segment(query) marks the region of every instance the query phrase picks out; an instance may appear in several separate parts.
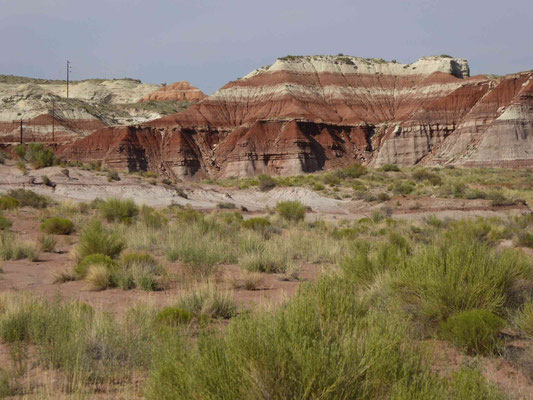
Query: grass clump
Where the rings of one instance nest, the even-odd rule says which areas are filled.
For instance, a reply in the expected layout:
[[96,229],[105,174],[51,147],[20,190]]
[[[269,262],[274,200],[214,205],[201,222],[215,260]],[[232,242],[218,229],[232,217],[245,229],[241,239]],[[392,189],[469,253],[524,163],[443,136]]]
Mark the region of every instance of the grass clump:
[[57,241],[55,237],[50,235],[42,235],[39,239],[40,249],[41,251],[46,252],[50,252],[54,251],[56,244],[57,246]]
[[12,221],[0,214],[0,230],[8,230],[12,225],[13,224]]
[[72,221],[66,218],[62,218],[57,216],[46,219],[40,226],[40,230],[49,234],[68,235],[73,232],[74,225]]
[[91,254],[83,258],[76,266],[74,270],[78,279],[84,279],[87,275],[90,268],[95,265],[101,265],[105,266],[109,271],[117,268],[117,262],[110,257],[104,254],[94,253],[96,254]]
[[32,164],[33,167],[37,169],[49,167],[55,164],[57,160],[54,153],[51,149],[45,148],[42,143],[30,143],[27,145],[17,145],[14,149],[14,153],[18,156],[21,161],[26,161]]
[[441,325],[441,333],[443,337],[471,354],[492,354],[500,348],[501,344],[497,334],[505,327],[505,322],[502,318],[487,310],[474,309],[474,310],[465,311],[451,316]]
[[297,201],[283,201],[276,204],[276,210],[281,217],[289,221],[299,221],[303,220],[305,216],[306,208],[301,202]]
[[520,234],[519,233],[518,244],[518,245],[524,247],[533,248],[533,233],[525,232]]
[[236,209],[236,205],[234,203],[230,202],[219,202],[221,203],[217,203],[217,208],[220,209]]
[[27,259],[31,261],[37,261],[39,257],[39,251],[35,243],[27,242],[22,242],[16,241],[15,237],[12,233],[6,232],[2,232],[0,235],[0,257],[4,260],[16,260]]
[[266,218],[262,217],[253,217],[246,220],[242,223],[243,228],[251,229],[257,231],[262,231],[271,226],[271,225],[270,221]]
[[97,263],[90,266],[86,275],[85,279],[90,285],[93,290],[104,290],[112,285],[111,277],[112,279],[112,273],[106,265]]
[[235,302],[229,294],[220,291],[212,284],[208,284],[193,289],[192,291],[181,296],[178,300],[176,306],[181,309],[197,317],[202,316],[204,317],[228,319],[236,315],[237,311],[237,307]]
[[102,202],[99,206],[100,211],[104,217],[108,222],[119,222],[130,223],[134,220],[132,219],[140,212],[134,201],[130,199],[123,200],[115,198],[112,198]]
[[0,198],[0,210],[9,210],[17,208],[20,206],[20,202],[16,199],[10,196],[6,195],[2,195]]
[[104,228],[101,222],[93,218],[82,231],[78,244],[75,249],[76,257],[80,261],[91,254],[102,254],[114,258],[118,256],[125,247],[124,241],[117,232],[114,232]]
[[176,326],[190,322],[194,316],[191,312],[179,307],[174,306],[170,306],[164,308],[157,313],[155,319],[156,323],[159,324],[169,326]]
[[380,167],[380,171],[387,172],[400,172],[400,168],[395,164],[386,164]]
[[51,200],[47,197],[36,193],[30,190],[22,189],[13,189],[8,192],[8,196],[18,201],[18,202],[21,207],[26,207],[24,206],[40,209],[46,208],[51,204]]
[[523,332],[530,337],[533,337],[533,302],[530,301],[525,304],[519,312],[517,320],[517,325],[520,329]]

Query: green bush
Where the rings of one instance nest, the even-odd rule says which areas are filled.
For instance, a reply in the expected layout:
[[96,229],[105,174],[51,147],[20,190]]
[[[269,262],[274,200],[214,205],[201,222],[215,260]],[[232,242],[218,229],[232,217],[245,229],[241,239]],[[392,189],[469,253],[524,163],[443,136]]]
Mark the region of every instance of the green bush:
[[280,216],[287,220],[292,221],[298,221],[303,220],[305,216],[306,208],[301,202],[297,201],[283,201],[276,204],[276,210],[280,215]]
[[415,171],[412,175],[413,179],[417,181],[429,181],[433,186],[437,186],[442,184],[442,180],[440,176],[432,172],[427,171],[423,169],[420,169]]
[[457,379],[466,379],[463,375],[449,379],[440,379],[422,359],[422,352],[407,335],[408,323],[388,313],[368,312],[368,308],[353,291],[353,285],[338,278],[322,278],[316,285],[303,287],[297,296],[284,306],[271,311],[259,311],[245,314],[231,321],[224,334],[203,332],[191,351],[189,343],[176,335],[169,336],[157,348],[154,354],[147,395],[149,399],[177,398],[222,399],[309,399],[338,400],[471,398],[470,393],[492,399],[498,398],[481,377],[469,380],[475,387],[458,386]]
[[350,166],[336,171],[335,172],[335,173],[338,177],[342,179],[349,178],[358,178],[366,174],[367,173],[367,169],[363,166],[359,164],[354,164]]
[[0,210],[9,210],[14,209],[20,206],[20,202],[16,199],[12,197],[7,195],[4,195],[0,197]]
[[36,193],[30,190],[20,189],[13,189],[8,192],[8,196],[18,201],[20,206],[25,207],[25,206],[40,209],[48,207],[51,203],[51,200],[47,197]]
[[161,228],[167,225],[168,219],[160,212],[150,207],[143,205],[140,209],[139,214],[139,218],[141,223],[148,227],[153,228]]
[[107,174],[107,178],[108,182],[116,181],[120,181],[120,177],[118,173],[119,172],[112,170],[114,171],[109,171]]
[[53,166],[56,160],[54,152],[51,149],[45,148],[42,143],[30,143],[26,151],[25,158],[27,161],[31,163],[33,167],[37,169],[42,168]]
[[257,178],[259,182],[259,187],[261,191],[267,191],[275,187],[276,185],[276,181],[269,175],[264,174],[260,174]]
[[73,232],[73,228],[74,226],[72,221],[66,218],[62,218],[57,216],[46,219],[40,226],[40,230],[49,234],[68,235]]
[[103,254],[113,258],[117,257],[125,247],[125,243],[118,233],[107,230],[102,225],[100,221],[92,219],[82,231],[78,244],[75,250],[78,261],[82,260],[87,256],[93,254]]
[[169,306],[164,308],[157,313],[155,319],[156,323],[169,326],[175,326],[186,323],[190,322],[194,316],[192,313],[182,308],[173,306]]
[[110,271],[116,269],[118,264],[112,258],[107,255],[97,253],[86,256],[82,259],[76,266],[74,270],[79,280],[85,278],[91,266],[96,265],[103,265],[107,267]]
[[407,303],[411,303],[411,308],[416,314],[437,322],[445,320],[450,315],[476,309],[484,309],[498,314],[507,306],[511,306],[517,301],[515,289],[521,280],[531,280],[531,266],[519,253],[512,251],[497,252],[484,243],[473,241],[462,241],[458,237],[436,245],[431,245],[403,262],[399,263],[398,277],[395,285]]
[[115,198],[112,198],[102,202],[99,206],[100,211],[104,217],[108,222],[118,222],[131,223],[134,217],[138,215],[139,210],[134,201],[130,199],[123,200]]
[[493,313],[487,310],[478,309],[474,309],[450,316],[441,326],[441,333],[443,337],[471,354],[491,354],[498,350],[501,344],[497,334],[505,327],[505,321]]
[[397,165],[393,164],[386,164],[380,167],[381,172],[382,171],[387,172],[400,172],[400,168]]
[[411,182],[399,181],[401,182],[396,182],[393,186],[392,190],[395,194],[406,195],[410,194],[414,191],[415,187]]

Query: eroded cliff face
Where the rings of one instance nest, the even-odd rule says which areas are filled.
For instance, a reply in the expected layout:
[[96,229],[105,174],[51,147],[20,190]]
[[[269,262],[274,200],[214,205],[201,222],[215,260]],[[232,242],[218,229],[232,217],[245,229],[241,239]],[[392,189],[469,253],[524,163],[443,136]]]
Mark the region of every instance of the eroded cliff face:
[[[470,77],[466,60],[447,57],[427,57],[408,65],[380,60],[341,56],[317,56],[313,57],[287,57],[277,60],[273,65],[261,68],[236,81],[229,83],[215,93],[185,111],[152,121],[132,129],[161,139],[159,153],[151,153],[155,159],[148,164],[181,178],[204,176],[222,177],[251,175],[263,172],[286,175],[335,168],[358,162],[377,166],[388,163],[413,165],[417,163],[495,165],[533,165],[532,112],[533,72],[527,72],[496,78],[481,76]],[[93,158],[95,153],[87,143],[81,141],[63,149],[65,157]],[[125,139],[106,131],[118,141]],[[108,152],[107,158],[118,157]]]

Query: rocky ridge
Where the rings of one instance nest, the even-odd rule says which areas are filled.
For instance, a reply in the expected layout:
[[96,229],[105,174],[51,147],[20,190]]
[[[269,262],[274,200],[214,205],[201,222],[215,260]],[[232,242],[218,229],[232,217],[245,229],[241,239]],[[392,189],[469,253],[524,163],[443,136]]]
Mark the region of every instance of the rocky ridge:
[[213,94],[182,112],[127,128],[104,128],[60,150],[65,158],[80,160],[99,160],[119,168],[149,168],[180,178],[246,176],[264,172],[285,175],[335,168],[357,163],[379,166],[388,163],[409,165],[418,164],[445,164],[519,166],[533,166],[533,72],[523,72],[502,77],[480,76],[469,77],[468,61],[447,56],[425,57],[414,63],[408,64],[340,55],[326,56],[282,57],[270,66],[260,68],[238,80],[230,82]]
[[54,130],[54,142],[56,146],[67,144],[89,135],[99,129],[112,126],[136,124],[146,122],[187,108],[190,103],[200,97],[197,93],[189,99],[157,99],[140,104],[141,100],[160,89],[158,85],[144,84],[134,79],[115,79],[111,80],[95,79],[71,82],[69,89],[69,98],[66,98],[66,82],[0,75],[0,143],[6,145],[20,141],[20,120],[23,119],[23,136],[26,141],[52,142],[52,130]]

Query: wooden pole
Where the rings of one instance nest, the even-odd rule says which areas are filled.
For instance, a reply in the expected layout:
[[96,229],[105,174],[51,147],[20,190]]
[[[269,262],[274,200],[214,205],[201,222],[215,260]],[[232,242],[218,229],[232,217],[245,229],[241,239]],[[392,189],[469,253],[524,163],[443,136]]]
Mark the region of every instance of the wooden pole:
[[20,143],[22,146],[23,142],[23,121],[21,118],[20,123]]

